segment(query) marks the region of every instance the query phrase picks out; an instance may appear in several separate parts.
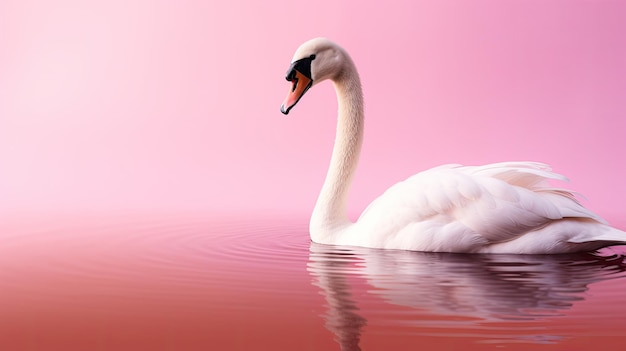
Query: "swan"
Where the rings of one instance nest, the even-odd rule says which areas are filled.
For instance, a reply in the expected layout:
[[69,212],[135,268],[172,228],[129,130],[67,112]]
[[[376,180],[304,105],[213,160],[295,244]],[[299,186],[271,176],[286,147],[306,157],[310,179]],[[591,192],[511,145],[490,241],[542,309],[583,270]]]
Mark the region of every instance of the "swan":
[[345,49],[325,38],[316,38],[303,43],[296,51],[285,76],[292,86],[281,106],[281,112],[287,115],[310,88],[326,79],[333,82],[338,101],[338,111],[336,136],[328,171],[310,220],[309,228],[311,240],[320,244],[435,252],[535,254],[552,254],[591,251],[608,246],[626,244],[626,233],[610,226],[604,219],[581,205],[571,191],[550,186],[549,180],[567,180],[564,176],[554,173],[548,165],[535,162],[505,162],[479,166],[445,165],[421,172],[392,186],[366,208],[356,222],[351,222],[347,215],[347,195],[357,165],[363,139],[364,111],[361,84],[354,62]]

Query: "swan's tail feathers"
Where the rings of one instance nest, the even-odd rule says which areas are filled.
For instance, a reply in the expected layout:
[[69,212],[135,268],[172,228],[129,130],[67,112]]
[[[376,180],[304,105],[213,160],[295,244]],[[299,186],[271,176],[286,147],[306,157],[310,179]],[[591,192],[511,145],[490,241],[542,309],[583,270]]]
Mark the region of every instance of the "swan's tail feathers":
[[549,180],[569,181],[565,176],[552,172],[550,167],[545,164],[534,162],[507,162],[503,163],[497,163],[475,168],[471,171],[475,174],[496,178],[514,186],[525,188],[541,195],[543,198],[548,199],[558,208],[561,213],[562,217],[581,218],[589,218],[594,220],[603,224],[607,224],[605,220],[591,211],[587,209],[580,203],[579,198],[586,199],[583,195],[566,189],[554,187],[550,185]]
[[552,172],[551,168],[546,164],[535,162],[504,162],[502,163],[496,163],[473,168],[472,173],[479,175],[491,177],[499,179],[513,185],[533,190],[549,187],[548,180],[550,179],[568,182],[566,177],[560,174]]
[[560,213],[562,218],[581,219],[589,219],[602,224],[607,225],[609,224],[597,214],[581,205],[579,201],[575,197],[574,193],[567,190],[555,188],[543,188],[535,190],[535,193],[540,194],[545,199],[550,201],[557,208]]
[[548,193],[554,194],[560,196],[565,197],[574,202],[582,206],[579,200],[578,199],[579,197],[584,199],[587,200],[587,198],[583,195],[577,192],[572,191],[570,190],[559,188],[546,187],[542,187],[542,188],[535,189],[535,192]]
[[598,247],[597,248],[616,245],[626,245],[626,232],[606,225],[591,221],[589,221],[587,226],[577,226],[580,230],[567,241],[571,243],[582,244],[590,243],[588,244],[596,243]]

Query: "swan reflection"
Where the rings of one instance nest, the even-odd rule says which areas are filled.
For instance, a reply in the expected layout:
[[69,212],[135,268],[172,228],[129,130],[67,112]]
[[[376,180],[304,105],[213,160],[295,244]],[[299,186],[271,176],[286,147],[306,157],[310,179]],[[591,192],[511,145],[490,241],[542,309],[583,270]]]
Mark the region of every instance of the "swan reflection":
[[[359,310],[359,305],[371,303],[374,298],[382,299],[385,303],[409,308],[415,314],[407,321],[406,314],[394,320],[393,314],[386,315],[386,322],[417,329],[421,327],[433,328],[438,324],[452,323],[463,324],[465,328],[483,328],[490,323],[513,323],[521,321],[531,321],[547,317],[560,315],[577,301],[583,300],[590,284],[595,282],[623,277],[626,270],[626,264],[622,255],[577,254],[544,256],[536,255],[474,255],[382,250],[328,246],[311,243],[308,270],[313,278],[313,284],[320,288],[327,302],[326,327],[335,335],[343,350],[360,350],[358,345],[363,326],[367,323],[365,315],[382,311]],[[558,337],[548,336],[530,336],[535,341],[555,341]],[[356,287],[352,285],[364,280],[367,284],[366,293]]]

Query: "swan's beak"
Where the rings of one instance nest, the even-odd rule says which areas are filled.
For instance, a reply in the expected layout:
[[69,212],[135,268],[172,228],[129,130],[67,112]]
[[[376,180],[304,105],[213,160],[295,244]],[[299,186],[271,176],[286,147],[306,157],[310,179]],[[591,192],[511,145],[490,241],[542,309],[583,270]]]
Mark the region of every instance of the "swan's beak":
[[292,86],[281,107],[281,112],[285,115],[289,113],[290,109],[293,108],[306,92],[312,85],[313,81],[311,73],[311,64],[316,56],[314,54],[293,62],[287,71],[286,80],[292,82]]
[[292,86],[287,96],[281,106],[281,112],[285,115],[289,113],[290,109],[294,107],[304,94],[311,86],[313,82],[310,78],[306,76],[302,73],[294,69],[287,77],[288,81],[292,82]]

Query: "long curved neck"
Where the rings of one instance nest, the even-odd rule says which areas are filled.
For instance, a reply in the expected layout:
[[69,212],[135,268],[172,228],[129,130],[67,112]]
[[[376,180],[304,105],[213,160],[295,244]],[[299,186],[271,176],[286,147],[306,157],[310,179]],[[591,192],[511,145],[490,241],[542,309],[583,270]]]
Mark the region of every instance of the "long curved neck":
[[362,143],[364,120],[363,98],[360,80],[352,60],[346,54],[346,62],[344,68],[333,80],[338,100],[338,115],[336,136],[329,168],[326,178],[314,209],[310,224],[311,239],[318,242],[328,242],[330,236],[350,223],[347,214],[347,198],[351,182],[357,166]]

